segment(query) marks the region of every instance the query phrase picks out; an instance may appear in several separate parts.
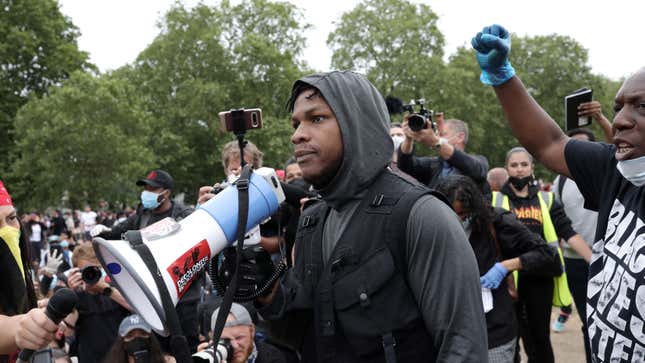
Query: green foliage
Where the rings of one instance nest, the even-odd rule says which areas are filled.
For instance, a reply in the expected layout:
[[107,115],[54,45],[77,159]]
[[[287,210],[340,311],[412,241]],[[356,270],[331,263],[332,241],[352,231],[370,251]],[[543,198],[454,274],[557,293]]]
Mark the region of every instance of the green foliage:
[[87,63],[88,55],[78,49],[76,41],[80,33],[70,20],[61,13],[56,0],[24,0],[18,1],[0,0],[0,131],[0,168],[6,169],[14,139],[14,118],[19,108],[28,101],[30,96],[39,96],[47,93],[48,88],[66,79],[73,71],[81,69],[90,70],[94,67]]
[[435,84],[442,65],[441,58],[443,54],[444,37],[436,26],[438,16],[425,4],[413,4],[406,0],[365,0],[343,15],[336,29],[329,35],[327,43],[333,51],[332,66],[337,69],[351,69],[365,74],[385,96],[395,91],[400,95],[418,96],[418,88],[430,84]]
[[146,107],[153,113],[155,120],[155,134],[149,146],[157,156],[159,166],[169,171],[176,180],[177,192],[186,192],[188,201],[194,201],[199,185],[215,183],[223,178],[220,156],[221,147],[235,137],[221,131],[218,112],[235,108],[262,108],[265,121],[265,129],[250,132],[247,136],[265,152],[265,165],[280,166],[291,152],[285,106],[293,81],[301,76],[305,66],[296,60],[304,46],[303,32],[308,26],[301,23],[302,14],[295,6],[284,2],[271,2],[264,0],[250,0],[234,6],[227,0],[212,8],[202,4],[189,11],[179,4],[166,14],[161,33],[147,49],[141,53],[133,66],[119,71],[117,76],[129,79],[146,98]]
[[[39,99],[33,99],[20,110],[16,118],[16,147],[20,157],[14,164],[9,183],[14,197],[22,208],[66,205],[76,207],[88,202],[93,204],[102,198],[113,201],[132,202],[136,198],[138,189],[134,181],[144,176],[155,157],[146,145],[151,135],[151,116],[143,107],[142,100],[133,87],[121,80],[95,77],[77,71],[63,87],[52,89],[49,95]],[[61,200],[61,196],[67,196],[67,200]]]
[[[3,176],[22,208],[69,205],[75,207],[102,199],[112,202],[136,202],[140,189],[133,183],[154,168],[163,168],[174,176],[177,193],[185,193],[186,203],[194,203],[199,186],[223,180],[220,149],[235,136],[221,130],[218,112],[235,108],[263,108],[264,129],[250,131],[246,136],[264,152],[264,164],[279,169],[291,154],[289,115],[285,107],[293,82],[310,70],[300,59],[305,42],[303,35],[307,27],[300,10],[290,3],[264,0],[223,1],[215,6],[200,4],[189,10],[178,2],[160,21],[160,33],[132,64],[98,77],[86,54],[77,50],[78,30],[59,11],[55,0],[0,1],[0,145],[0,168],[9,174]],[[444,112],[446,117],[466,120],[470,129],[469,151],[487,156],[492,167],[502,165],[506,151],[519,143],[511,134],[492,87],[484,87],[479,80],[480,71],[471,47],[461,47],[447,61],[443,60],[444,37],[437,27],[438,17],[429,6],[404,0],[365,0],[342,16],[326,43],[333,49],[332,66],[338,69],[351,69],[364,73],[384,95],[393,95],[403,99],[426,98],[429,108]],[[612,100],[621,83],[591,73],[586,49],[568,36],[514,37],[511,60],[531,95],[561,124],[564,95],[580,87],[591,87],[608,118],[612,119]],[[537,175],[551,179],[549,172],[539,167]],[[14,157],[10,169],[4,166],[10,153]],[[420,149],[419,154],[434,154],[434,150]],[[599,140],[602,132],[594,125]]]

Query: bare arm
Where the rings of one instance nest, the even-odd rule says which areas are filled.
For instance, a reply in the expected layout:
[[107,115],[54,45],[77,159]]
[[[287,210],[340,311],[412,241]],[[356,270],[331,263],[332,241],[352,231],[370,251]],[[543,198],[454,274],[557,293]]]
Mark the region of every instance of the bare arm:
[[577,253],[582,256],[587,263],[591,261],[592,252],[588,245],[580,235],[576,234],[567,240],[569,244],[574,250]]
[[510,272],[523,269],[522,268],[522,266],[521,261],[519,257],[515,257],[515,258],[508,259],[501,262],[502,265]]
[[601,104],[597,101],[591,101],[584,103],[580,104],[578,114],[580,116],[589,116],[593,117],[602,129],[605,136],[605,141],[608,143],[613,143],[613,132],[611,122],[606,118],[602,112]]
[[564,151],[568,138],[551,118],[535,101],[529,94],[519,78],[514,76],[507,82],[494,88],[510,126],[513,134],[530,153],[548,168],[557,173],[571,177],[565,160]]

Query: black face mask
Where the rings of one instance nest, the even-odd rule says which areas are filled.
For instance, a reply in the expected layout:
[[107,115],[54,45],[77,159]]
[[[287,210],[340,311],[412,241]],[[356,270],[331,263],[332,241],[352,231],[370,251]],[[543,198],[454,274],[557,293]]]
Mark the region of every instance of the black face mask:
[[533,176],[528,176],[521,178],[513,177],[509,177],[508,181],[518,190],[521,190],[526,186],[533,180]]
[[130,341],[125,342],[124,346],[127,353],[135,358],[135,362],[148,362],[149,358],[150,338],[137,337]]

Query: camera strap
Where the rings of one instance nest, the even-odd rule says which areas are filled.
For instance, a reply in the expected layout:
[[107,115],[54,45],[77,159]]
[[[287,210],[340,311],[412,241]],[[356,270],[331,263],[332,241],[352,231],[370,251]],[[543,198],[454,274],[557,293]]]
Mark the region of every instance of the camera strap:
[[183,332],[173,303],[168,290],[163,280],[162,275],[149,248],[142,240],[141,232],[137,230],[132,230],[124,233],[125,239],[129,242],[131,246],[140,256],[152,275],[161,297],[162,307],[164,311],[170,337],[170,345],[173,355],[178,363],[191,363],[192,359],[186,338]]
[[237,180],[236,185],[238,192],[238,214],[237,237],[236,260],[235,271],[233,275],[229,286],[225,293],[217,315],[216,323],[213,329],[213,342],[219,341],[223,329],[230,310],[237,287],[239,267],[242,257],[246,226],[248,218],[249,202],[248,190],[252,171],[251,166],[247,164],[243,167],[240,178]]

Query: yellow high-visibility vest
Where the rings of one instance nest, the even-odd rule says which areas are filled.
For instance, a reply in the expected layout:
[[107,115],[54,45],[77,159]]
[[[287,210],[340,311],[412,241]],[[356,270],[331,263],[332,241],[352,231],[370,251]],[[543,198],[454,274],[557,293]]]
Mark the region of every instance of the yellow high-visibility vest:
[[[558,253],[563,269],[562,275],[554,278],[554,291],[552,303],[555,306],[562,307],[571,305],[573,301],[569,288],[564,267],[564,261],[562,253],[558,243],[558,237],[550,215],[550,209],[553,204],[554,196],[552,192],[539,191],[538,196],[542,217],[543,233],[547,243],[557,249]],[[492,192],[492,206],[500,208],[510,211],[510,204],[508,195],[498,192]],[[518,274],[516,270],[513,272],[516,289],[518,284]]]

